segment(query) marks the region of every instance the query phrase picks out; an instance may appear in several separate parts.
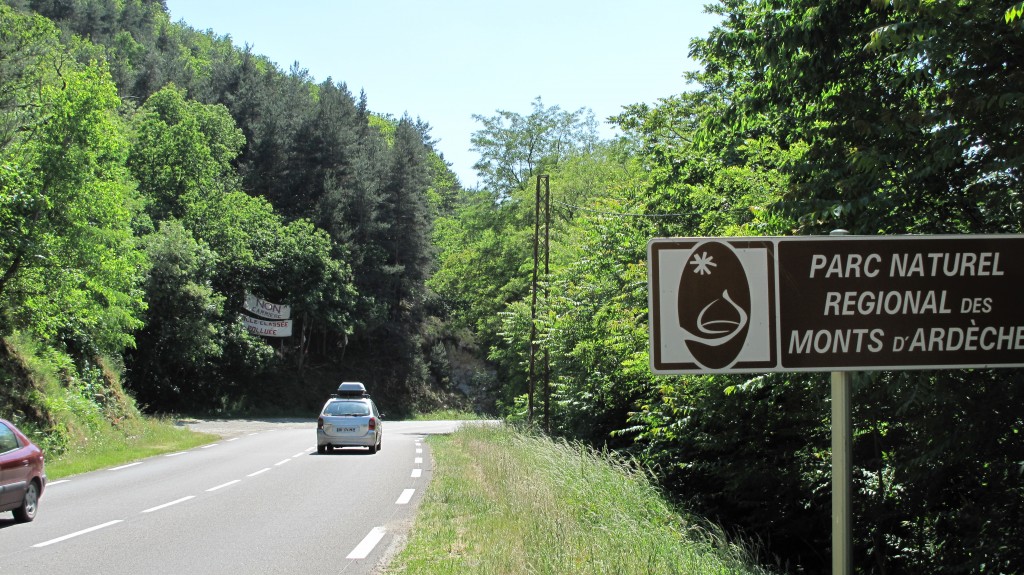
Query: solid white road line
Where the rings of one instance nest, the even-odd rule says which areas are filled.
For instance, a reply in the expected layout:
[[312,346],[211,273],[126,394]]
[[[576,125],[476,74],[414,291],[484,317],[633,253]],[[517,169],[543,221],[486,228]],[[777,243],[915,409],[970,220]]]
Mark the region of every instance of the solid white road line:
[[272,468],[267,467],[255,472],[248,475],[247,477],[253,477],[266,472],[270,470]]
[[70,482],[70,480],[65,479],[61,479],[63,480],[49,481],[45,484],[47,488],[58,484]]
[[369,555],[384,536],[386,532],[385,527],[374,527],[362,541],[346,558],[349,559],[364,559]]
[[38,548],[43,547],[60,542],[85,534],[113,525],[121,522],[124,520],[115,520],[86,529],[60,537],[34,545],[33,547]]
[[413,478],[417,478],[421,477],[422,473],[422,469],[413,469],[412,472],[411,477]]
[[143,511],[140,513],[148,513],[156,511],[194,498],[194,496],[187,496],[174,501],[172,501]]
[[298,458],[304,456],[309,452],[305,451],[304,452],[298,453],[292,456],[292,458]]
[[405,489],[399,498],[396,502],[397,505],[403,505],[408,504],[411,500],[415,492],[415,489]]
[[273,465],[278,466],[279,466],[289,462],[292,459],[286,459],[279,462]]
[[236,479],[237,480],[230,481],[225,483],[211,488],[205,491],[210,492],[215,491],[228,486],[232,485],[241,481]]
[[136,463],[131,463],[126,465],[118,466],[120,467],[111,468],[110,471],[116,471],[121,470],[139,465],[143,462],[134,462]]

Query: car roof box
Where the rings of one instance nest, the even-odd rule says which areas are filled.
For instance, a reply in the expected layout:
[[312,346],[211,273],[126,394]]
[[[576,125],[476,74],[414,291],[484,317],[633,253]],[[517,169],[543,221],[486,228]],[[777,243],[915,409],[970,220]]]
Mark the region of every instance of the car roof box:
[[368,397],[369,395],[366,391],[364,384],[360,382],[342,382],[339,386],[335,395],[339,397]]

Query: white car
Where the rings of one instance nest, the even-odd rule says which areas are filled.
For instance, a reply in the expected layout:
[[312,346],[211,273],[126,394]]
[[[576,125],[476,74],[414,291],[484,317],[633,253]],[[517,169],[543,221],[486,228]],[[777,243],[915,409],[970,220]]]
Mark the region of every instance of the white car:
[[383,431],[382,418],[376,406],[367,393],[363,384],[356,382],[345,382],[340,385],[337,393],[324,404],[317,422],[317,450],[321,455],[336,448],[351,447],[366,447],[372,455],[381,449]]

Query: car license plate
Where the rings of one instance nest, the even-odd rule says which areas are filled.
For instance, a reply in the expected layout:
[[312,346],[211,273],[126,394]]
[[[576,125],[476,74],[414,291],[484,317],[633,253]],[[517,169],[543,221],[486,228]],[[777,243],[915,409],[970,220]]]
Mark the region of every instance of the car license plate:
[[335,430],[340,433],[355,433],[357,429],[358,428],[352,427],[335,427]]

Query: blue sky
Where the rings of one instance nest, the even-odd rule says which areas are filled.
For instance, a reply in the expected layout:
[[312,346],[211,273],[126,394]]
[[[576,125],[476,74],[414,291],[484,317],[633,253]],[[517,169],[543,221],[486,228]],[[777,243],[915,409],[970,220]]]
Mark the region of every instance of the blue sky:
[[626,105],[656,100],[688,89],[682,73],[698,66],[687,57],[690,38],[706,36],[718,19],[703,12],[704,0],[519,0],[515,2],[471,0],[165,0],[173,21],[183,21],[194,28],[230,36],[237,46],[251,45],[254,52],[268,57],[285,71],[296,61],[319,82],[328,78],[345,83],[354,95],[365,89],[371,111],[401,116],[404,112],[430,123],[437,146],[467,188],[478,183],[472,165],[479,157],[471,150],[470,135],[481,127],[471,115],[493,116],[499,109],[528,115],[537,96],[546,107],[558,106],[567,112],[589,107],[602,123],[602,137],[615,133],[603,120]]

